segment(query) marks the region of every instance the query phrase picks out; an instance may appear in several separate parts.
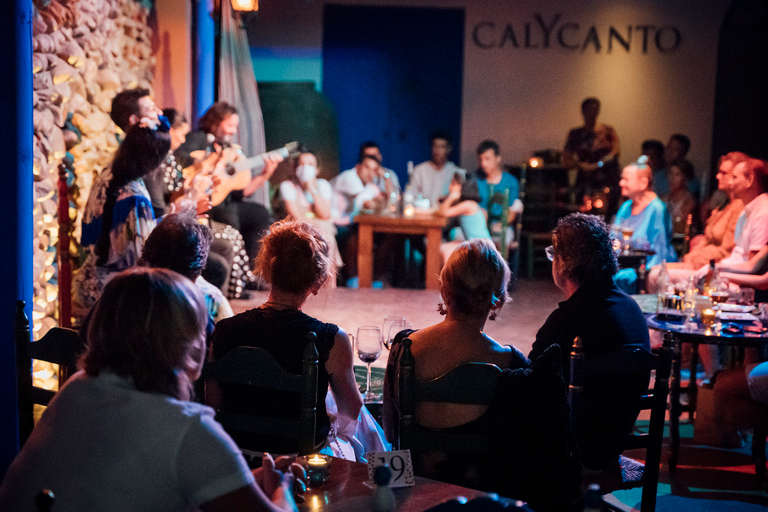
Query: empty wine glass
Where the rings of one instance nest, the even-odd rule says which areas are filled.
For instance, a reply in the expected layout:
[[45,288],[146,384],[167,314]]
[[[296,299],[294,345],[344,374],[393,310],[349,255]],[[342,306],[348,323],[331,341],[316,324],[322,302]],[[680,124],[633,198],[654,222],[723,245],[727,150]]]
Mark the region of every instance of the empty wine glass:
[[355,338],[355,347],[358,358],[367,365],[367,373],[366,390],[364,396],[364,400],[371,401],[379,399],[380,395],[372,392],[371,385],[371,364],[377,360],[381,353],[382,349],[382,335],[379,326],[359,326]]
[[384,332],[385,336],[384,341],[384,346],[389,350],[390,350],[395,337],[399,332],[407,328],[408,323],[404,317],[386,317],[384,321]]

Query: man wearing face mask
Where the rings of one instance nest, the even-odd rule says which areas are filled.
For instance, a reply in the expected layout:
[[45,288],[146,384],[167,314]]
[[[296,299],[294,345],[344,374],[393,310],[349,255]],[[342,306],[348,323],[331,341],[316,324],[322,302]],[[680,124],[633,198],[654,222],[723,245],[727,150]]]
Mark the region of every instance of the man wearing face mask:
[[286,215],[311,224],[320,230],[328,243],[331,256],[338,267],[342,267],[342,260],[336,242],[336,227],[331,218],[331,203],[333,191],[329,182],[324,179],[317,178],[318,170],[317,156],[313,153],[308,151],[300,154],[294,163],[294,171],[288,179],[280,183],[279,190],[280,194],[278,205],[283,207]]

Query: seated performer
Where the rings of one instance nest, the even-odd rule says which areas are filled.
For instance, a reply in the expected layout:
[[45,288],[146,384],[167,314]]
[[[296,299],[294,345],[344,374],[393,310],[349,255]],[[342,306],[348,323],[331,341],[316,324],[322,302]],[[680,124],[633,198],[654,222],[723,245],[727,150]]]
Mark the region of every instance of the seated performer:
[[[81,370],[69,379],[49,404],[27,442],[10,467],[0,487],[0,511],[35,511],[36,496],[45,488],[55,491],[54,509],[98,512],[129,511],[155,511],[180,512],[192,509],[214,512],[279,510],[296,511],[293,499],[293,477],[275,470],[275,463],[288,470],[288,460],[276,461],[265,455],[262,468],[252,474],[237,445],[215,420],[211,408],[192,402],[192,383],[199,378],[205,359],[205,328],[208,318],[203,298],[191,281],[167,269],[134,268],[118,275],[107,284],[88,325],[88,348],[79,363]],[[290,471],[300,475],[300,469],[293,465]],[[129,130],[125,144],[132,138]]]
[[[480,205],[481,198],[477,185],[477,180],[471,179],[464,180],[461,174],[456,174],[451,182],[448,196],[440,204],[437,214],[450,218],[457,218],[462,232],[462,241],[481,239],[491,240],[491,236],[486,223],[486,217]],[[451,253],[460,245],[461,241],[450,241],[441,243],[441,251],[443,258],[443,263],[447,261]]]
[[431,159],[415,166],[408,184],[414,194],[420,195],[429,200],[431,207],[436,207],[440,198],[448,195],[451,181],[456,173],[465,177],[466,171],[447,160],[452,150],[451,135],[444,131],[434,131],[430,137],[431,151]]
[[[671,243],[672,228],[669,213],[665,205],[651,189],[651,172],[645,161],[645,157],[641,156],[638,162],[624,168],[620,182],[622,195],[629,198],[620,207],[615,219],[615,226],[622,229],[627,228],[633,230],[629,242],[636,244],[641,240],[647,241],[655,254],[647,258],[646,267],[651,268],[659,264],[663,261],[673,262],[677,260],[677,255]],[[637,276],[634,269],[624,269],[614,278],[622,289],[631,293],[635,293]]]
[[519,181],[515,176],[505,170],[501,158],[499,145],[494,140],[484,140],[478,145],[477,153],[479,168],[476,174],[481,201],[479,202],[486,212],[486,216],[500,217],[502,212],[489,211],[491,197],[498,192],[507,193],[509,198],[508,223],[512,224],[516,216],[522,209],[522,205],[518,198],[519,194]]
[[[268,229],[271,222],[270,214],[266,207],[248,199],[251,195],[268,181],[282,157],[271,153],[264,160],[264,166],[260,173],[254,176],[243,190],[234,190],[225,197],[220,204],[214,206],[209,213],[211,219],[231,226],[241,233],[245,242],[245,249],[250,260],[254,259],[258,254],[261,238]],[[238,133],[239,117],[235,107],[221,100],[213,104],[201,118],[199,124],[200,130],[189,135],[186,142],[179,149],[176,156],[182,166],[186,167],[194,163],[191,153],[198,150],[217,152],[228,148],[230,155],[235,154],[234,160],[245,158],[238,146],[232,144],[232,137]],[[225,190],[227,176],[220,175],[224,182],[218,185],[220,189]],[[220,167],[227,162],[218,162]]]
[[155,218],[150,198],[142,177],[155,170],[166,155],[170,146],[168,125],[142,117],[140,123],[130,127],[110,167],[103,170],[92,186],[83,217],[81,244],[88,254],[85,261],[73,278],[73,313],[83,318],[101,294],[105,284],[116,274],[135,265],[140,257],[144,243],[155,225]]
[[[214,184],[215,178],[210,175],[217,155],[212,155],[209,161],[183,170],[173,154],[185,141],[190,128],[184,115],[175,109],[165,109],[163,113],[171,125],[171,150],[157,172],[149,174],[156,184],[148,187],[156,216],[164,215],[172,201],[176,204],[177,211],[183,211],[188,203],[198,204],[197,213],[206,214],[211,207],[208,191]],[[250,263],[246,252],[242,235],[230,225],[208,219],[206,221],[214,235],[207,264],[203,272],[205,279],[218,288],[230,298],[240,298],[245,295],[244,288],[251,280]]]
[[[374,211],[383,208],[392,189],[393,185],[390,177],[385,177],[378,160],[374,156],[367,155],[362,157],[355,167],[343,172],[331,180],[334,194],[332,205],[332,219],[337,228],[337,242],[344,264],[344,277],[348,287],[357,287],[357,260],[358,246],[357,227],[352,220],[363,209]],[[374,181],[377,175],[384,180],[385,188],[380,188]],[[382,252],[378,252],[374,263],[382,261]]]
[[342,260],[336,242],[336,236],[337,230],[331,217],[331,204],[333,197],[333,189],[328,181],[317,177],[318,171],[318,162],[317,157],[314,153],[307,151],[302,153],[294,161],[293,171],[287,180],[280,183],[279,192],[278,210],[284,210],[285,215],[297,220],[303,221],[313,225],[322,233],[329,245],[333,261],[337,268],[342,267]]
[[[257,264],[258,271],[271,286],[269,299],[260,306],[218,323],[212,337],[211,358],[220,359],[237,346],[259,347],[270,353],[283,368],[292,373],[300,374],[308,332],[315,332],[320,364],[319,368],[316,425],[316,442],[319,448],[328,447],[335,449],[345,442],[356,447],[353,457],[360,460],[365,453],[385,449],[377,435],[375,422],[362,405],[362,400],[355,381],[352,346],[346,333],[336,325],[325,323],[311,317],[300,311],[310,295],[316,295],[324,284],[333,279],[335,271],[328,245],[319,231],[305,222],[282,221],[272,225],[269,232],[264,238]],[[272,392],[255,395],[221,384],[220,401],[229,410],[270,412],[290,418],[299,414],[298,398],[295,394]],[[296,451],[296,445],[280,439],[234,432],[233,437],[242,448],[275,453],[291,453]],[[334,421],[328,416],[326,395],[329,384],[338,413]],[[333,452],[338,456],[344,456],[344,452]]]
[[[572,214],[559,220],[552,237],[552,246],[547,250],[552,263],[552,275],[555,283],[567,297],[550,316],[538,332],[529,357],[534,363],[550,345],[560,344],[565,381],[570,382],[570,349],[576,336],[582,339],[585,362],[614,352],[623,347],[637,347],[650,352],[649,334],[645,319],[637,303],[617,287],[612,278],[618,269],[609,229],[596,215]],[[640,409],[632,408],[623,411],[616,404],[644,393],[648,384],[649,373],[637,382],[622,382],[616,387],[601,385],[584,389],[594,400],[593,404],[607,403],[611,414],[579,414],[579,420],[572,425],[584,467],[591,470],[603,470],[617,462],[627,436],[631,431]],[[585,382],[589,382],[589,376],[585,374]],[[633,390],[639,393],[633,397]]]

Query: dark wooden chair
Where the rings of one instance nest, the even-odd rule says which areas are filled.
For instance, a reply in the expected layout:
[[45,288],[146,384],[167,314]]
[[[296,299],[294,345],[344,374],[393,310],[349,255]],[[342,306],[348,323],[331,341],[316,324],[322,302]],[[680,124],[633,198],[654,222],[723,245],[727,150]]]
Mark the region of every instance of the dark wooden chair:
[[[656,497],[661,460],[663,433],[672,363],[673,340],[671,332],[666,332],[658,357],[641,349],[620,350],[591,360],[585,359],[580,337],[575,339],[571,354],[571,367],[569,393],[569,399],[573,413],[577,413],[586,386],[592,381],[599,382],[604,379],[606,373],[631,372],[633,367],[643,371],[648,365],[656,371],[654,387],[643,395],[637,397],[635,405],[641,410],[650,410],[650,420],[647,433],[631,433],[624,443],[624,450],[645,449],[646,455],[645,464],[621,456],[621,473],[607,471],[586,483],[598,483],[605,494],[621,489],[642,487],[641,512],[655,511]],[[626,399],[616,406],[626,409],[633,402]],[[610,504],[604,503],[611,510]]]
[[489,232],[494,243],[499,251],[506,260],[509,253],[509,245],[511,241],[508,236],[508,212],[510,204],[509,190],[493,192],[493,185],[490,185],[491,189],[491,193],[487,207],[488,215],[487,223]]
[[59,365],[58,381],[60,386],[76,371],[78,358],[85,349],[85,345],[76,331],[67,328],[55,327],[49,330],[40,340],[32,342],[30,336],[29,321],[24,311],[25,301],[17,301],[15,319],[15,335],[17,374],[20,445],[23,445],[31,433],[34,426],[33,412],[35,404],[46,406],[55,395],[54,391],[33,386],[32,363],[33,359],[44,361]]
[[[300,395],[300,408],[298,420],[271,417],[232,411],[225,408],[217,408],[216,418],[227,432],[241,432],[296,441],[300,456],[315,452],[316,418],[316,407],[318,380],[318,353],[315,342],[316,334],[311,332],[308,337],[312,339],[307,345],[302,358],[302,373],[298,375],[288,372],[278,364],[270,354],[262,349],[251,347],[236,347],[219,360],[205,364],[202,376],[208,389],[209,380],[214,380],[217,384],[246,386],[258,391],[282,391]],[[209,390],[206,388],[206,403],[210,403]]]
[[417,383],[415,379],[415,369],[410,337],[402,341],[403,351],[400,361],[399,390],[399,449],[437,450],[480,455],[489,455],[493,452],[489,437],[484,435],[444,432],[422,428],[415,421],[415,410],[417,402],[429,402],[491,406],[495,400],[498,383],[502,373],[501,369],[493,364],[481,363],[465,363],[457,366],[443,375],[427,382]]

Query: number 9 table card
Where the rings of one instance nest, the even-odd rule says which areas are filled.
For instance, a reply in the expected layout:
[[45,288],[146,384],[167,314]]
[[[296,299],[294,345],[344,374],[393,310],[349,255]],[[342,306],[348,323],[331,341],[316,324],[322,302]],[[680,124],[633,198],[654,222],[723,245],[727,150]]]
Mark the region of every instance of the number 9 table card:
[[392,473],[392,478],[390,482],[390,487],[394,488],[399,487],[413,486],[415,482],[410,450],[401,450],[399,451],[379,452],[367,454],[368,462],[369,483],[373,487],[373,477],[375,469],[380,466],[388,465]]

